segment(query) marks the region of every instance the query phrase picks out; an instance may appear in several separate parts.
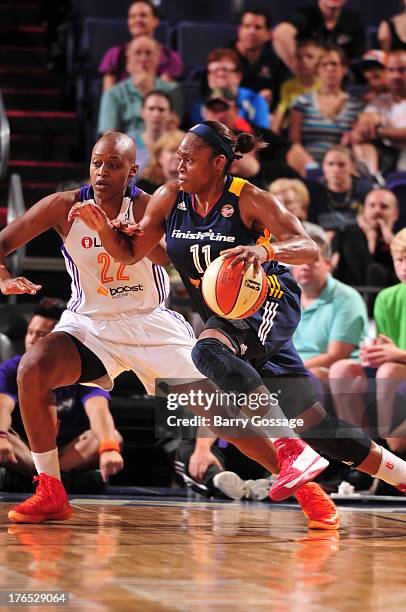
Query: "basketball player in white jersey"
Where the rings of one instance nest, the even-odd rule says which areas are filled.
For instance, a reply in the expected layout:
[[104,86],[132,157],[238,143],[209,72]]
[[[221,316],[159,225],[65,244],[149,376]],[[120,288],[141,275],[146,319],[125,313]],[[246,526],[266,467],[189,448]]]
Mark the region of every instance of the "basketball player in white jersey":
[[[196,341],[191,328],[179,314],[166,309],[164,304],[169,287],[166,271],[158,264],[167,263],[165,250],[158,245],[146,258],[134,265],[126,266],[113,260],[104,249],[97,232],[90,230],[81,219],[68,220],[70,210],[77,202],[90,200],[101,206],[108,218],[139,222],[143,216],[149,196],[127,184],[137,171],[134,142],[124,134],[112,132],[102,137],[94,147],[90,166],[91,186],[45,197],[0,233],[0,289],[3,294],[34,294],[42,288],[23,277],[12,278],[4,264],[4,257],[51,227],[57,230],[63,241],[62,250],[72,282],[72,297],[60,322],[53,331],[22,358],[18,373],[18,384],[21,412],[39,479],[36,494],[9,512],[10,521],[36,523],[48,520],[66,520],[72,513],[61,479],[55,440],[56,417],[50,399],[51,389],[79,382],[96,384],[108,390],[112,388],[114,378],[126,370],[134,370],[149,394],[154,392],[155,379],[190,379],[201,380],[202,376],[193,364],[190,353]],[[302,451],[287,452],[283,486],[289,485],[289,468],[299,456],[300,469],[291,468],[292,488],[286,492],[285,497],[314,477],[315,470],[311,468],[320,461],[320,456],[303,443]],[[275,450],[270,440],[258,436],[255,440],[241,438],[233,441],[240,449],[271,471],[275,471]],[[105,439],[99,451],[116,450],[116,441]]]

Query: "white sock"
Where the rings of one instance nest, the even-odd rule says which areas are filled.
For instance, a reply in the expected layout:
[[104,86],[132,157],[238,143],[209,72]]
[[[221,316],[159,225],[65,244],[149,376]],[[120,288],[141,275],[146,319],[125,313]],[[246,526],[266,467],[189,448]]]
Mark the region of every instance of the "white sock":
[[46,452],[40,453],[31,452],[37,473],[39,474],[43,473],[61,480],[59,462],[58,451],[55,447],[55,449]]
[[391,452],[381,446],[382,456],[380,467],[374,476],[394,486],[397,486],[401,484],[406,484],[406,462]]

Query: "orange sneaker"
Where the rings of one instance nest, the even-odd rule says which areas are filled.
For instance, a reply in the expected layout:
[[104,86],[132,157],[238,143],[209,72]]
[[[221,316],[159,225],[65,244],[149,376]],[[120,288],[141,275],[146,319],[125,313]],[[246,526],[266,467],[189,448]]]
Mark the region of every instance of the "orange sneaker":
[[61,481],[42,472],[39,476],[34,477],[34,482],[38,483],[36,491],[34,495],[17,506],[8,512],[8,517],[11,522],[18,523],[41,523],[47,520],[66,520],[71,516],[72,512],[67,495]]
[[294,494],[304,513],[309,520],[309,529],[329,529],[334,530],[339,528],[340,523],[340,519],[337,508],[334,503],[326,493],[321,488],[317,483],[311,482],[306,484],[299,489]]

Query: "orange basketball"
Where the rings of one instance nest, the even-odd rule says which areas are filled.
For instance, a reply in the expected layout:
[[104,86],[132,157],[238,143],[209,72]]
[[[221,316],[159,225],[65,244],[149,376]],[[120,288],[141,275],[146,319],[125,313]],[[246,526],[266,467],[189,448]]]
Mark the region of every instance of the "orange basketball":
[[229,319],[240,319],[248,317],[255,313],[262,305],[268,293],[268,285],[265,273],[262,267],[257,275],[254,271],[252,263],[246,272],[242,273],[244,262],[239,262],[236,266],[229,268],[230,259],[224,260],[220,257],[212,262],[205,271],[202,281],[202,293],[205,301],[209,308],[220,316]]

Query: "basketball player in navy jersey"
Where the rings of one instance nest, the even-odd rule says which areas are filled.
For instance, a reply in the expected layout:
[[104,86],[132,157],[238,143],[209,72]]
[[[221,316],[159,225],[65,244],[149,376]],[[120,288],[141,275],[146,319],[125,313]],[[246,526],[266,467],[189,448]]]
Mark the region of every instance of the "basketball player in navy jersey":
[[[107,251],[109,235],[104,239],[70,212],[80,202],[95,204],[107,219],[135,224],[143,217],[149,196],[137,188],[129,188],[128,183],[136,172],[134,143],[125,134],[111,132],[103,136],[94,147],[90,166],[91,186],[48,196],[33,206],[0,233],[0,289],[4,295],[26,293],[35,294],[41,287],[22,277],[12,278],[4,264],[5,256],[52,226],[63,239],[62,250],[72,282],[72,296],[60,322],[51,333],[23,356],[18,369],[18,391],[21,412],[39,479],[36,494],[8,512],[11,521],[37,523],[46,520],[66,520],[72,512],[64,489],[60,481],[60,471],[55,439],[55,416],[49,399],[52,389],[77,383],[92,383],[108,390],[112,388],[114,378],[124,370],[134,370],[149,393],[155,392],[155,379],[203,379],[190,358],[195,341],[192,330],[180,315],[166,309],[164,303],[168,294],[169,284],[166,272],[159,264],[167,262],[166,252],[158,245],[148,251],[148,258],[129,266],[114,259]],[[301,442],[289,453],[285,453],[286,462],[282,482],[272,486],[285,496],[307,482],[327,462]],[[272,442],[264,437],[255,441],[240,439],[236,444],[270,471],[275,471],[275,452]],[[118,450],[117,440],[103,440],[103,451]],[[297,457],[301,458],[299,468],[289,469]],[[119,235],[109,224],[109,232]]]
[[[199,371],[225,391],[240,381],[243,388],[263,390],[264,381],[271,392],[281,391],[279,399],[282,410],[290,418],[303,418],[304,424],[299,434],[308,443],[330,456],[390,483],[406,494],[406,462],[375,443],[361,430],[328,414],[314,397],[307,372],[290,339],[300,319],[300,290],[285,267],[279,261],[291,264],[312,263],[317,257],[317,247],[307,235],[298,220],[270,194],[241,179],[231,177],[227,172],[234,159],[254,149],[257,144],[252,134],[241,134],[237,137],[222,123],[207,121],[190,128],[179,147],[179,180],[167,183],[157,190],[148,203],[145,215],[139,227],[128,228],[119,235],[109,228],[103,210],[91,203],[77,205],[71,214],[77,214],[99,232],[107,251],[125,264],[133,264],[146,256],[165,234],[168,254],[182,278],[188,293],[206,325],[192,351],[192,358]],[[231,267],[241,261],[258,269],[262,264],[270,280],[270,293],[262,308],[254,315],[242,321],[230,321],[214,315],[204,302],[199,283],[207,265],[219,255],[229,259]],[[257,243],[267,229],[278,241]],[[285,449],[286,440],[277,440],[278,454]],[[125,241],[125,233],[132,234]]]

